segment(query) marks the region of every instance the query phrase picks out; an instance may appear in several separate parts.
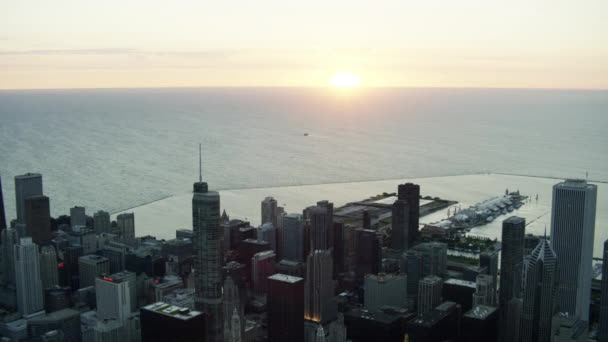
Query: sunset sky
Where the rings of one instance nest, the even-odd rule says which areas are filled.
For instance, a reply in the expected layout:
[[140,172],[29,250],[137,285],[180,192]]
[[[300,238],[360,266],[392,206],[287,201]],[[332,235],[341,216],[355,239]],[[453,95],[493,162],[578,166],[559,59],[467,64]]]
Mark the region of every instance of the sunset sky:
[[0,89],[27,88],[167,87],[172,86],[325,86],[337,71],[349,71],[361,78],[361,86],[608,88],[608,0],[598,0],[430,1],[290,1],[286,0],[216,1],[165,1],[144,0],[113,1],[54,0],[50,1],[0,0]]

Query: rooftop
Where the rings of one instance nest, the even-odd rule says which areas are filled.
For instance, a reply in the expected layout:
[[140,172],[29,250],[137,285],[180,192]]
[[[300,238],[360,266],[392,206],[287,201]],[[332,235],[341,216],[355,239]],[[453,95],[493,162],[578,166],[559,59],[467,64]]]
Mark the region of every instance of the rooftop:
[[291,283],[295,283],[301,281],[303,281],[303,278],[297,277],[279,273],[277,273],[267,278],[270,279],[284,282]]
[[475,289],[476,287],[476,283],[471,281],[462,280],[460,279],[451,278],[444,281],[444,284],[449,284],[463,286],[469,287]]
[[187,308],[181,307],[174,305],[168,304],[164,302],[158,302],[145,306],[143,309],[167,316],[182,320],[188,320],[203,314],[201,313],[203,312],[191,310]]
[[497,311],[497,308],[489,306],[481,305],[477,305],[472,309],[465,313],[464,316],[467,317],[479,319],[484,319],[491,315],[492,314]]

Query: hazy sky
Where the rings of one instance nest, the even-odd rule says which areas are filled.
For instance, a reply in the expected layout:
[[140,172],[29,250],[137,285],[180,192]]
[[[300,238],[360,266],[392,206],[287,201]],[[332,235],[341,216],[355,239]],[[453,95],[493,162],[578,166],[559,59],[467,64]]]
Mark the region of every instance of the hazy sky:
[[499,1],[480,0],[358,1],[292,1],[288,0],[224,1],[111,0],[97,1],[71,0],[0,0],[0,88],[145,87],[180,86],[324,86],[335,71],[349,70],[359,75],[366,86],[410,86],[608,88],[608,0],[521,0]]

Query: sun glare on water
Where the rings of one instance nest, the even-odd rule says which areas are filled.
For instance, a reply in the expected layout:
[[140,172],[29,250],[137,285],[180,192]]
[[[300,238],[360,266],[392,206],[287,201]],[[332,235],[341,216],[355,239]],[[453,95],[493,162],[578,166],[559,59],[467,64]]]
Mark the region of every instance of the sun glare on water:
[[361,84],[361,78],[357,75],[349,71],[340,71],[331,76],[329,80],[329,84],[334,87],[341,88],[347,88],[356,87]]

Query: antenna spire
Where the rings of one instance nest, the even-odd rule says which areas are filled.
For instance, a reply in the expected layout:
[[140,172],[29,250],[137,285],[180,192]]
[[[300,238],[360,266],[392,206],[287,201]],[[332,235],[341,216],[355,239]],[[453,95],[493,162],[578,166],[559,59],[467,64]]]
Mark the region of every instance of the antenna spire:
[[202,182],[202,145],[203,144],[199,143],[199,182]]

